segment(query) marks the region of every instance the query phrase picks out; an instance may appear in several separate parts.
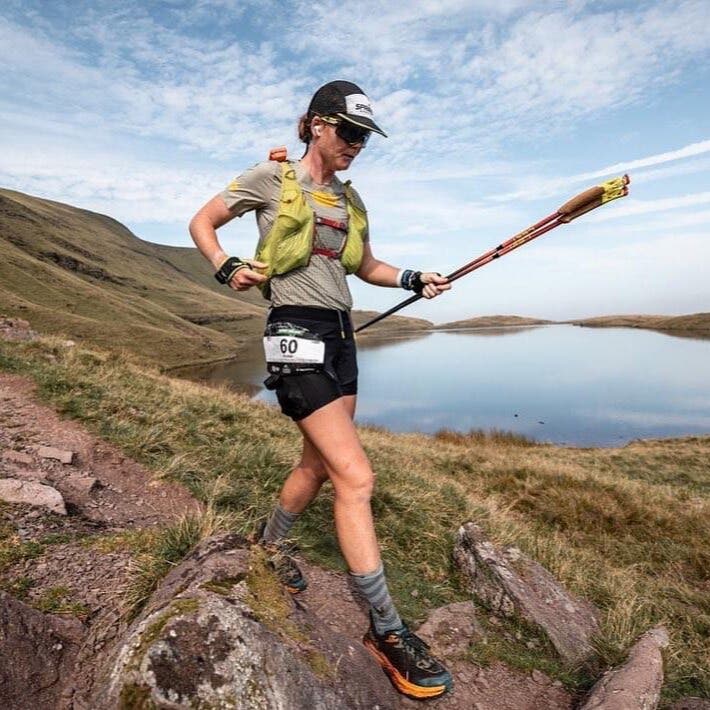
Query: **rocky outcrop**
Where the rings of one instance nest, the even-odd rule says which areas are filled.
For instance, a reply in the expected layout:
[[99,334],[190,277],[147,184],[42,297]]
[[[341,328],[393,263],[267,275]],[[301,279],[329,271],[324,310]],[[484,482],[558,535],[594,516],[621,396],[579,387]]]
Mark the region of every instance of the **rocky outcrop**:
[[606,673],[595,685],[580,710],[653,710],[658,706],[663,678],[663,662],[661,650],[668,645],[668,635],[664,627],[656,627],[642,636],[631,649],[625,664]]
[[60,493],[52,487],[30,480],[25,480],[14,478],[0,479],[0,500],[12,503],[23,503],[45,507],[51,511],[63,515],[67,514],[65,503]]
[[594,654],[591,638],[599,632],[598,614],[592,605],[575,597],[563,588],[546,569],[514,547],[497,548],[487,539],[479,526],[469,521],[458,530],[454,551],[454,558],[468,584],[469,591],[495,613],[505,616],[518,616],[541,629],[564,660],[571,663],[578,663]]
[[40,708],[59,708],[64,684],[68,681],[75,656],[84,633],[81,623],[75,619],[69,619],[42,613],[20,602],[4,592],[0,592],[0,692],[3,708],[13,709]]
[[24,319],[18,318],[11,318],[0,316],[0,337],[7,340],[24,341],[35,340],[39,335],[30,328],[30,323]]
[[88,707],[97,710],[119,707],[153,707],[157,708],[226,707],[249,710],[261,708],[366,709],[397,707],[397,696],[388,683],[383,683],[381,671],[364,647],[327,628],[318,616],[297,605],[274,578],[259,547],[248,549],[237,536],[223,536],[208,540],[166,578],[105,665]]

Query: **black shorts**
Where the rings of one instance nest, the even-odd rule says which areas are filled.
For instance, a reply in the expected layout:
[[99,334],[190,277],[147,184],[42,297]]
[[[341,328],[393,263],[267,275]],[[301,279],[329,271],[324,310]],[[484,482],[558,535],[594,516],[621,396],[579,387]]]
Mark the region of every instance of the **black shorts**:
[[303,327],[321,336],[325,345],[324,371],[279,375],[274,389],[282,412],[296,421],[303,419],[322,407],[343,396],[357,394],[357,382],[358,372],[355,343],[351,319],[347,311],[330,310],[321,308],[300,306],[282,306],[271,309],[266,323],[283,321]]

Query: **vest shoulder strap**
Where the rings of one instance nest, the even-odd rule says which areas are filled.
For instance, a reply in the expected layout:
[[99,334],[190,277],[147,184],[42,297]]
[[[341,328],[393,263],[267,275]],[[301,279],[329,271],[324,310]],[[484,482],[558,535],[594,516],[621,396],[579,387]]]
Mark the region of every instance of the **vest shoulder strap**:
[[347,180],[347,181],[343,183],[344,193],[348,204],[355,209],[361,212],[365,212],[364,207],[361,202],[354,197],[354,188],[352,187],[351,180]]
[[290,161],[284,161],[280,163],[281,171],[281,188],[280,199],[281,203],[292,203],[302,192],[297,180],[295,170],[295,165]]

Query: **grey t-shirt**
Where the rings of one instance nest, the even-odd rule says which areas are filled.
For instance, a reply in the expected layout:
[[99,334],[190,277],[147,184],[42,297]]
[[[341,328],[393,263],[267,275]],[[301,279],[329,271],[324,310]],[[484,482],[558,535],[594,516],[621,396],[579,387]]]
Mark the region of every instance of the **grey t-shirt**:
[[[271,277],[271,302],[273,306],[298,305],[344,310],[352,308],[352,297],[346,281],[346,273],[340,260],[313,253],[308,264],[282,275]],[[269,232],[278,213],[281,190],[281,164],[275,161],[265,161],[254,166],[233,180],[220,194],[229,210],[240,217],[249,211],[255,211],[260,236],[259,245]],[[308,171],[299,162],[294,165],[297,180],[309,204],[319,217],[344,222],[348,219],[343,184],[335,175],[329,185],[319,185],[313,181]],[[339,252],[344,245],[346,234],[341,230],[325,225],[316,225],[315,246]],[[365,210],[358,194],[353,190],[353,198],[360,209]]]

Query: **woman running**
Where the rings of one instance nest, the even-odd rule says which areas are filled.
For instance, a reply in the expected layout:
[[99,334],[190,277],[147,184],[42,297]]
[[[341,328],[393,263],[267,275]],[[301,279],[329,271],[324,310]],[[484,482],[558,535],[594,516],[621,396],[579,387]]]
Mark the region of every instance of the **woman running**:
[[[303,457],[285,481],[278,503],[260,534],[261,543],[274,552],[275,567],[282,581],[294,594],[304,590],[308,582],[280,544],[327,479],[334,489],[334,517],[339,544],[353,580],[370,606],[370,627],[363,640],[400,692],[416,698],[436,697],[453,688],[451,674],[428,651],[428,646],[402,622],[387,588],[370,506],[375,477],[354,425],[358,373],[351,317],[352,299],[345,276],[352,273],[370,284],[413,290],[431,299],[451,286],[437,273],[401,270],[375,258],[371,251],[366,210],[357,192],[335,174],[347,169],[365,146],[372,132],[387,136],[375,122],[370,101],[358,85],[335,80],[317,90],[299,124],[299,137],[306,145],[306,153],[299,162],[268,160],[246,171],[200,209],[189,225],[195,244],[216,270],[216,278],[239,292],[258,286],[271,303],[264,340],[269,377],[264,384],[275,391],[282,411],[296,422],[303,436]],[[220,248],[215,229],[249,211],[255,211],[260,237],[254,261],[230,257]]]

